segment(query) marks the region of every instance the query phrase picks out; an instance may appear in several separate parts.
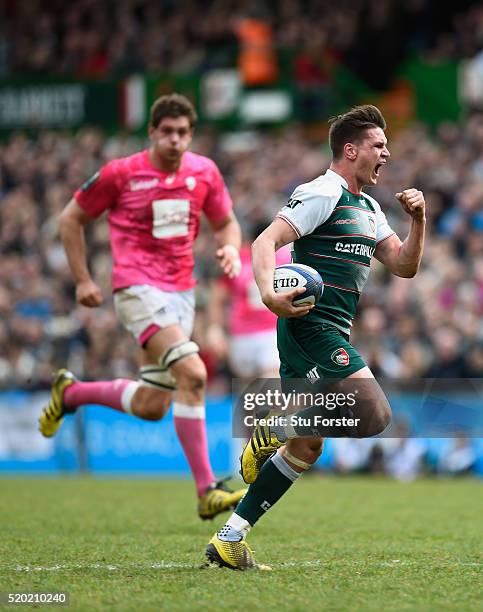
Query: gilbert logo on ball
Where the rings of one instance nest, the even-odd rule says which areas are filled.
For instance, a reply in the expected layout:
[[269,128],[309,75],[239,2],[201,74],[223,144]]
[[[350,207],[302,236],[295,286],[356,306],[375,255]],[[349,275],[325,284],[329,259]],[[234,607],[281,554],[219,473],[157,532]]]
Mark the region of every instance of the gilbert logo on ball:
[[296,306],[316,304],[322,295],[324,286],[322,278],[316,270],[306,265],[294,263],[277,266],[275,270],[274,281],[274,289],[276,293],[285,293],[297,288],[305,288],[305,292],[297,296],[292,303]]

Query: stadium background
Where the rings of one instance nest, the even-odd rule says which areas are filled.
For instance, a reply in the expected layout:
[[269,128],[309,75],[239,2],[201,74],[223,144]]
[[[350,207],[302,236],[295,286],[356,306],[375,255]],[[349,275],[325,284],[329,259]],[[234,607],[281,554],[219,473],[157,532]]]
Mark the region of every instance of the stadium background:
[[[117,325],[109,298],[96,312],[75,306],[72,281],[58,236],[56,217],[75,189],[108,159],[129,154],[144,147],[148,107],[158,95],[176,90],[194,100],[201,118],[192,149],[216,159],[228,184],[244,233],[269,222],[296,185],[322,173],[329,163],[326,118],[359,102],[375,102],[386,114],[392,159],[373,195],[380,201],[394,229],[403,237],[409,223],[392,196],[402,187],[416,186],[425,192],[428,214],[428,237],[421,272],[411,281],[391,276],[376,262],[361,302],[352,338],[376,375],[406,380],[427,377],[463,379],[483,377],[483,3],[466,1],[444,8],[433,0],[395,1],[346,0],[336,4],[325,2],[157,2],[150,0],[52,2],[4,2],[0,2],[0,372],[0,472],[91,472],[188,474],[170,417],[158,424],[144,423],[101,408],[89,408],[68,421],[54,441],[43,440],[36,431],[36,418],[48,394],[51,371],[65,364],[84,380],[136,376],[135,344]],[[482,440],[461,434],[450,439],[408,438],[407,424],[400,422],[400,439],[377,443],[329,442],[318,469],[341,472],[368,471],[408,480],[422,473],[455,474],[483,473]],[[217,273],[209,233],[203,230],[196,244],[197,314],[195,336],[209,370],[208,434],[215,472],[225,474],[232,469],[233,450],[230,425],[230,374],[223,349],[206,342],[207,309]],[[107,299],[110,294],[110,259],[106,224],[101,222],[89,228],[90,266]]]

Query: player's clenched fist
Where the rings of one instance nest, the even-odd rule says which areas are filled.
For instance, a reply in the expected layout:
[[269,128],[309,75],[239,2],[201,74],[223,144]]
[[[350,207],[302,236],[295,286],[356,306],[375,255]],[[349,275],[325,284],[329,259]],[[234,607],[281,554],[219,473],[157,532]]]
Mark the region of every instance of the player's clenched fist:
[[102,293],[99,287],[91,280],[79,282],[76,286],[76,301],[81,304],[87,307],[97,307],[101,305],[103,301]]
[[417,220],[423,220],[425,217],[425,200],[422,192],[414,188],[411,188],[395,194],[396,199],[400,202],[404,210],[412,217]]

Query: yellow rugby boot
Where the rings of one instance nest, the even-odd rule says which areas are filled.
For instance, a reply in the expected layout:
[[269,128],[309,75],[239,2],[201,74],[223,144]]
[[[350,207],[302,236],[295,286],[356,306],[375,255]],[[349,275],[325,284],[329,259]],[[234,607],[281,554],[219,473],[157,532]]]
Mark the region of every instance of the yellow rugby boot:
[[277,450],[285,444],[286,440],[280,440],[274,432],[267,426],[257,425],[250,438],[246,444],[240,457],[240,473],[245,483],[250,484],[255,481],[262,466]]
[[64,414],[75,411],[66,409],[63,402],[63,397],[65,389],[77,380],[73,373],[68,370],[63,368],[58,370],[55,374],[53,379],[51,391],[51,397],[47,406],[43,409],[39,419],[39,430],[43,436],[48,438],[54,436],[59,428],[63,420]]
[[234,570],[244,571],[253,569],[258,570],[271,570],[272,568],[267,565],[258,564],[253,557],[253,552],[242,537],[239,541],[221,541],[217,532],[211,539],[206,549],[205,554],[207,561],[207,566],[216,565]]
[[212,519],[216,516],[221,513],[235,508],[246,492],[246,488],[233,491],[227,487],[225,482],[231,478],[225,478],[214,483],[208,488],[204,495],[199,498],[198,507],[198,515],[203,520]]

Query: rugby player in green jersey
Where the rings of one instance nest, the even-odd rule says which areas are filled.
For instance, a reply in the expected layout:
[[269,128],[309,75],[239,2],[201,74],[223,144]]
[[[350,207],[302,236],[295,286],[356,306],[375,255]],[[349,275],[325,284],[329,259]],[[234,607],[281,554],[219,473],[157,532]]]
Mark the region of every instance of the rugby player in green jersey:
[[[256,281],[265,305],[278,316],[278,342],[281,364],[281,381],[295,379],[350,381],[363,390],[362,425],[352,435],[369,436],[382,432],[389,423],[391,412],[386,397],[362,358],[348,340],[359,297],[369,274],[371,259],[375,257],[397,276],[409,278],[416,274],[422,257],[425,228],[425,200],[421,191],[410,187],[394,195],[410,218],[410,230],[403,243],[390,227],[378,202],[362,191],[363,186],[376,186],[381,169],[390,157],[385,134],[386,123],[379,109],[371,105],[358,106],[330,121],[329,142],[333,156],[329,171],[314,180],[296,188],[288,203],[253,244],[253,265]],[[322,452],[322,435],[308,436],[304,428],[258,425],[241,455],[241,474],[250,487],[223,528],[213,536],[205,553],[209,562],[234,569],[264,568],[255,562],[245,537],[258,519],[278,501],[302,473],[313,465]],[[323,277],[325,288],[321,300],[314,306],[293,306],[292,301],[303,288],[286,293],[274,293],[275,251],[292,241],[294,245],[294,261],[315,268]],[[301,411],[297,415],[314,416],[314,406]],[[351,435],[342,429],[333,435]]]

